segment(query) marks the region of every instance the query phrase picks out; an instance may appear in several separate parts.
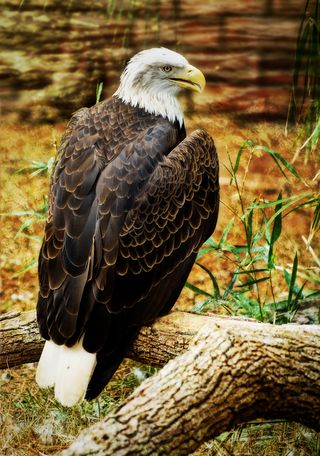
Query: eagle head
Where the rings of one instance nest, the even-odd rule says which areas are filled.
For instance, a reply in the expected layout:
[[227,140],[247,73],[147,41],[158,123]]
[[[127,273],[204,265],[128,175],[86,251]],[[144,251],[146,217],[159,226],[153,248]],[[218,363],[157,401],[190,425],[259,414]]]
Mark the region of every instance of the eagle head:
[[187,89],[198,92],[202,91],[205,85],[205,78],[201,71],[188,63],[184,57],[176,52],[165,48],[153,48],[151,49],[142,51],[132,57],[122,74],[120,80],[120,85],[114,95],[133,106],[137,106],[152,114],[159,115],[166,118],[171,122],[178,121],[181,125],[183,122],[183,117],[177,96],[182,89]]

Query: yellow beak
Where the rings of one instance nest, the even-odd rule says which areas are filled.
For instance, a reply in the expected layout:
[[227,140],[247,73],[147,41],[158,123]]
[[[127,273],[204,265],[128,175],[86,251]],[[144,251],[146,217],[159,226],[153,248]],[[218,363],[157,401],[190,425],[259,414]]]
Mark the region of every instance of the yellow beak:
[[206,84],[205,78],[202,72],[198,69],[192,65],[188,65],[187,67],[180,71],[174,74],[174,77],[169,78],[176,83],[179,87],[188,89],[194,91],[198,92],[202,92]]

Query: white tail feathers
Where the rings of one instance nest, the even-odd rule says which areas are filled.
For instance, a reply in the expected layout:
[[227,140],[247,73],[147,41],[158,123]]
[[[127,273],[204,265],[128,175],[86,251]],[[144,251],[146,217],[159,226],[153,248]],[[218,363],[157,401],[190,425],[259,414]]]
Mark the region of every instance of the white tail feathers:
[[46,341],[38,364],[36,375],[36,381],[41,388],[53,387],[55,383],[58,359],[59,359],[61,347],[50,341]]
[[87,352],[82,345],[82,339],[76,344],[69,348],[64,345],[60,346],[51,341],[46,341],[42,354],[39,361],[36,376],[36,380],[39,386],[43,388],[54,386],[55,393],[55,397],[63,406],[72,406],[79,402],[84,398],[88,385],[96,364],[96,354]]

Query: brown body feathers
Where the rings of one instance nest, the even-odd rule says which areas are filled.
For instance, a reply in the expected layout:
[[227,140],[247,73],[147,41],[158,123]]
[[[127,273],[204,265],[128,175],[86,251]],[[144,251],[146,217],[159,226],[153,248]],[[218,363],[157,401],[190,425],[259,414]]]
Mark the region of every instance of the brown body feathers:
[[40,289],[37,312],[41,335],[59,345],[73,346],[84,334],[83,346],[88,352],[97,353],[97,363],[87,391],[87,398],[95,397],[106,384],[121,361],[130,343],[142,325],[169,311],[174,304],[186,280],[201,245],[212,233],[216,224],[219,203],[218,160],[212,140],[204,131],[198,130],[186,138],[184,127],[126,104],[117,97],[113,97],[89,109],[82,109],[74,115],[63,138],[53,176],[49,199],[49,214],[45,229],[45,237],[39,257],[39,271]]

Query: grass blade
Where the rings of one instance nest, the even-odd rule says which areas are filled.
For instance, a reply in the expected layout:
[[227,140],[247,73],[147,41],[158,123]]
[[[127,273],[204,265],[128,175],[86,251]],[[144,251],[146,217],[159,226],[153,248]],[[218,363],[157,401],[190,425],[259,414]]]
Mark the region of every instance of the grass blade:
[[252,242],[252,237],[253,229],[252,231],[253,217],[253,209],[251,209],[247,215],[246,231],[247,243],[248,247],[248,251],[250,251],[251,246]]
[[228,235],[234,223],[234,218],[232,218],[227,225],[224,230],[218,243],[218,247],[221,248],[225,243]]
[[311,226],[312,231],[315,232],[320,228],[320,197],[319,199],[316,206],[314,211],[313,218]]
[[212,297],[210,298],[214,297],[209,293],[204,290],[201,289],[194,285],[189,282],[186,282],[185,285],[185,287],[193,291],[194,293],[202,295]]
[[281,154],[274,150],[268,147],[259,145],[254,147],[256,148],[254,149],[263,151],[269,154],[273,159],[283,175],[287,178],[287,177],[279,163],[280,161],[284,167],[289,171],[297,178],[301,181],[302,179],[301,177],[295,169]]
[[289,286],[288,301],[288,309],[291,309],[292,297],[293,299],[294,290],[296,279],[297,272],[298,266],[298,257],[296,252],[294,259],[291,275]]
[[[242,154],[246,147],[248,146],[251,148],[255,147],[254,146],[254,143],[250,140],[246,140],[241,146],[238,152],[234,166],[232,168],[234,176],[235,175],[239,169],[240,161]],[[233,178],[232,176],[230,184],[231,183],[232,183]]]
[[246,282],[242,284],[236,286],[239,288],[242,288],[247,286],[250,287],[256,284],[270,279],[270,277],[269,275],[258,279],[252,278],[250,279]]
[[98,84],[97,82],[96,91],[96,103],[99,103],[101,96],[103,88],[103,82],[99,82]]
[[277,214],[275,217],[271,237],[271,244],[273,244],[276,242],[280,235],[282,230],[282,219],[281,215],[282,201],[282,193],[280,192],[278,196],[277,201],[279,202],[275,207],[275,214]]
[[274,267],[273,260],[273,247],[280,235],[282,230],[282,193],[280,192],[277,199],[278,203],[275,207],[274,213],[278,215],[276,215],[274,221],[270,239],[270,246],[268,254],[268,267],[270,268]]
[[227,297],[232,291],[236,282],[238,277],[237,274],[239,272],[235,272],[233,275],[233,276],[226,289],[225,290],[224,294],[223,294],[222,298],[224,301]]
[[35,259],[33,260],[20,270],[15,273],[12,277],[15,278],[34,268],[37,267],[38,261],[38,259]]
[[215,299],[219,299],[220,297],[220,290],[216,279],[213,275],[210,270],[203,265],[197,262],[195,263],[208,274],[211,280],[213,285],[214,297]]

